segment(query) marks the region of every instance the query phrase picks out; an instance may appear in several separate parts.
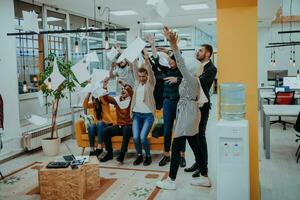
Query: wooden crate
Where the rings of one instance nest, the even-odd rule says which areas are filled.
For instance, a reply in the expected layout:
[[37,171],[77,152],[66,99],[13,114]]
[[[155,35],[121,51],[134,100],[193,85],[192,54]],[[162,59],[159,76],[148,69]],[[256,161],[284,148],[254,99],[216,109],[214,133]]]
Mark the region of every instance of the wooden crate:
[[94,190],[99,189],[100,185],[99,168],[99,163],[97,159],[91,157],[90,162],[85,164],[81,166],[77,169],[71,169],[71,167],[63,169],[48,169],[45,167],[40,170],[38,175],[39,179],[39,183],[40,193],[41,199],[46,200],[55,200],[59,199],[64,200],[78,200],[83,199],[86,192]]

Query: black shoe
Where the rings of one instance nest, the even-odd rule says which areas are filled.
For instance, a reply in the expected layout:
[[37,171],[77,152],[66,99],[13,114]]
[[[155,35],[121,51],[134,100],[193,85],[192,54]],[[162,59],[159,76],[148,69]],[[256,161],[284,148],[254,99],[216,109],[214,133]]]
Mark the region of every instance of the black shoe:
[[100,162],[106,162],[113,159],[113,153],[112,152],[108,152],[101,160],[100,158]]
[[121,163],[123,163],[125,155],[125,153],[124,152],[120,152],[120,153],[116,160]]
[[186,162],[185,157],[181,157],[180,166],[182,168],[184,168],[186,166]]
[[90,151],[89,156],[95,156],[95,152],[94,151]]
[[169,161],[170,163],[170,157],[168,156],[164,156],[159,163],[159,166],[165,166]]
[[185,172],[193,172],[197,170],[198,168],[196,163],[194,163],[191,167],[187,168],[184,169]]
[[134,165],[140,165],[143,161],[143,156],[142,155],[138,155],[136,159],[133,164]]
[[103,149],[96,149],[95,153],[96,157],[100,157],[98,156],[101,155],[103,151]]
[[200,170],[198,168],[193,174],[192,176],[193,178],[200,177]]
[[151,156],[146,156],[144,161],[143,164],[145,166],[147,166],[151,164],[152,163],[152,159]]

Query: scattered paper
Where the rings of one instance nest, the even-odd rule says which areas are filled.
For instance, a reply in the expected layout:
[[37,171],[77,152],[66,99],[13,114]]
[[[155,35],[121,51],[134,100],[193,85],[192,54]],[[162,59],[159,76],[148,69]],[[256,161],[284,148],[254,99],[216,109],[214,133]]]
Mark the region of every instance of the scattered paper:
[[99,59],[96,52],[94,52],[96,51],[92,52],[88,54],[85,55],[86,63],[90,64],[88,63],[92,62],[99,62]]
[[103,90],[103,86],[100,86],[96,87],[94,90],[93,88],[92,95],[93,97],[98,98],[100,97],[108,94],[108,91],[104,89]]
[[146,43],[140,38],[138,37],[126,48],[118,59],[117,61],[118,63],[125,59],[132,63],[139,55],[143,49],[146,45]]
[[38,126],[45,125],[48,121],[48,119],[46,118],[41,117],[37,115],[31,115],[31,117],[27,119],[30,123]]
[[38,14],[36,14],[34,10],[29,12],[25,11],[22,11],[23,17],[23,30],[26,31],[30,31],[30,32],[32,31],[38,33],[39,33],[38,22]]
[[163,66],[168,67],[170,68],[169,61],[168,62],[169,56],[165,53],[161,52],[157,52],[157,53],[159,57],[159,64]]
[[84,82],[89,79],[90,79],[90,74],[88,70],[88,66],[87,62],[83,59],[81,60],[76,64],[72,67],[72,70],[77,79],[80,84]]
[[112,61],[115,59],[115,58],[119,53],[113,46],[109,52],[107,52],[107,58]]
[[56,58],[55,57],[53,64],[53,70],[49,77],[51,81],[49,83],[48,78],[43,82],[47,85],[48,85],[48,88],[54,90],[55,90],[64,82],[65,78],[65,77],[61,75],[58,67]]
[[156,10],[159,15],[163,18],[165,18],[169,11],[169,7],[168,6],[165,2],[166,1],[162,0],[158,2],[156,6]]
[[138,57],[138,66],[141,66],[145,61],[142,54],[140,53]]

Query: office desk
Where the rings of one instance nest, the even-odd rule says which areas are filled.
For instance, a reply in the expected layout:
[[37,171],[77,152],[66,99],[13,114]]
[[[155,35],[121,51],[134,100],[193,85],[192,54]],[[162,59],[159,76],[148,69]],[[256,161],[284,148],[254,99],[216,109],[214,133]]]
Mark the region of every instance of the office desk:
[[261,126],[263,126],[263,146],[265,150],[266,155],[266,159],[270,159],[270,117],[273,116],[278,116],[293,117],[297,117],[300,111],[300,105],[263,105],[263,117],[261,121]]
[[[262,107],[264,104],[264,99],[275,99],[276,95],[275,92],[271,91],[260,91],[260,95],[259,93],[260,98],[259,107],[261,119],[263,118],[263,112]],[[298,100],[300,99],[300,95],[299,93],[295,93],[295,94],[294,98]]]
[[262,109],[261,108],[261,103],[260,105],[261,101],[260,96],[261,91],[273,91],[275,87],[273,86],[259,86],[258,89],[258,102],[259,106],[258,104],[258,110]]

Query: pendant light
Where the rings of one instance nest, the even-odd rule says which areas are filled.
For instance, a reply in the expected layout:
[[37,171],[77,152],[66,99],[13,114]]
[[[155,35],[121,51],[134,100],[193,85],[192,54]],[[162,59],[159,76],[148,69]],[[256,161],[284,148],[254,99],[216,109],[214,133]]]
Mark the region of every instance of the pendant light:
[[[24,93],[27,93],[28,92],[28,88],[27,84],[25,71],[26,71],[25,61],[24,54],[24,48],[26,47],[23,47],[23,53],[22,57],[23,65],[23,86],[22,88]],[[27,40],[27,35],[26,38],[26,45],[28,41]],[[28,48],[27,50],[27,56],[28,54]]]
[[79,53],[79,44],[76,38],[75,45],[75,53]]
[[271,52],[270,61],[271,67],[273,64],[273,50],[271,48]]
[[290,57],[289,62],[291,66],[293,62],[293,56],[292,58],[293,54],[292,52],[293,52],[291,47],[290,53]]
[[297,72],[297,78],[300,79],[300,73],[298,69]]
[[273,51],[273,67],[277,66],[276,65],[275,54],[275,48]]
[[109,41],[108,36],[108,32],[109,31],[105,32],[105,44],[104,45],[106,50],[110,49],[109,48]]
[[293,46],[293,67],[296,67],[295,52],[295,46]]

